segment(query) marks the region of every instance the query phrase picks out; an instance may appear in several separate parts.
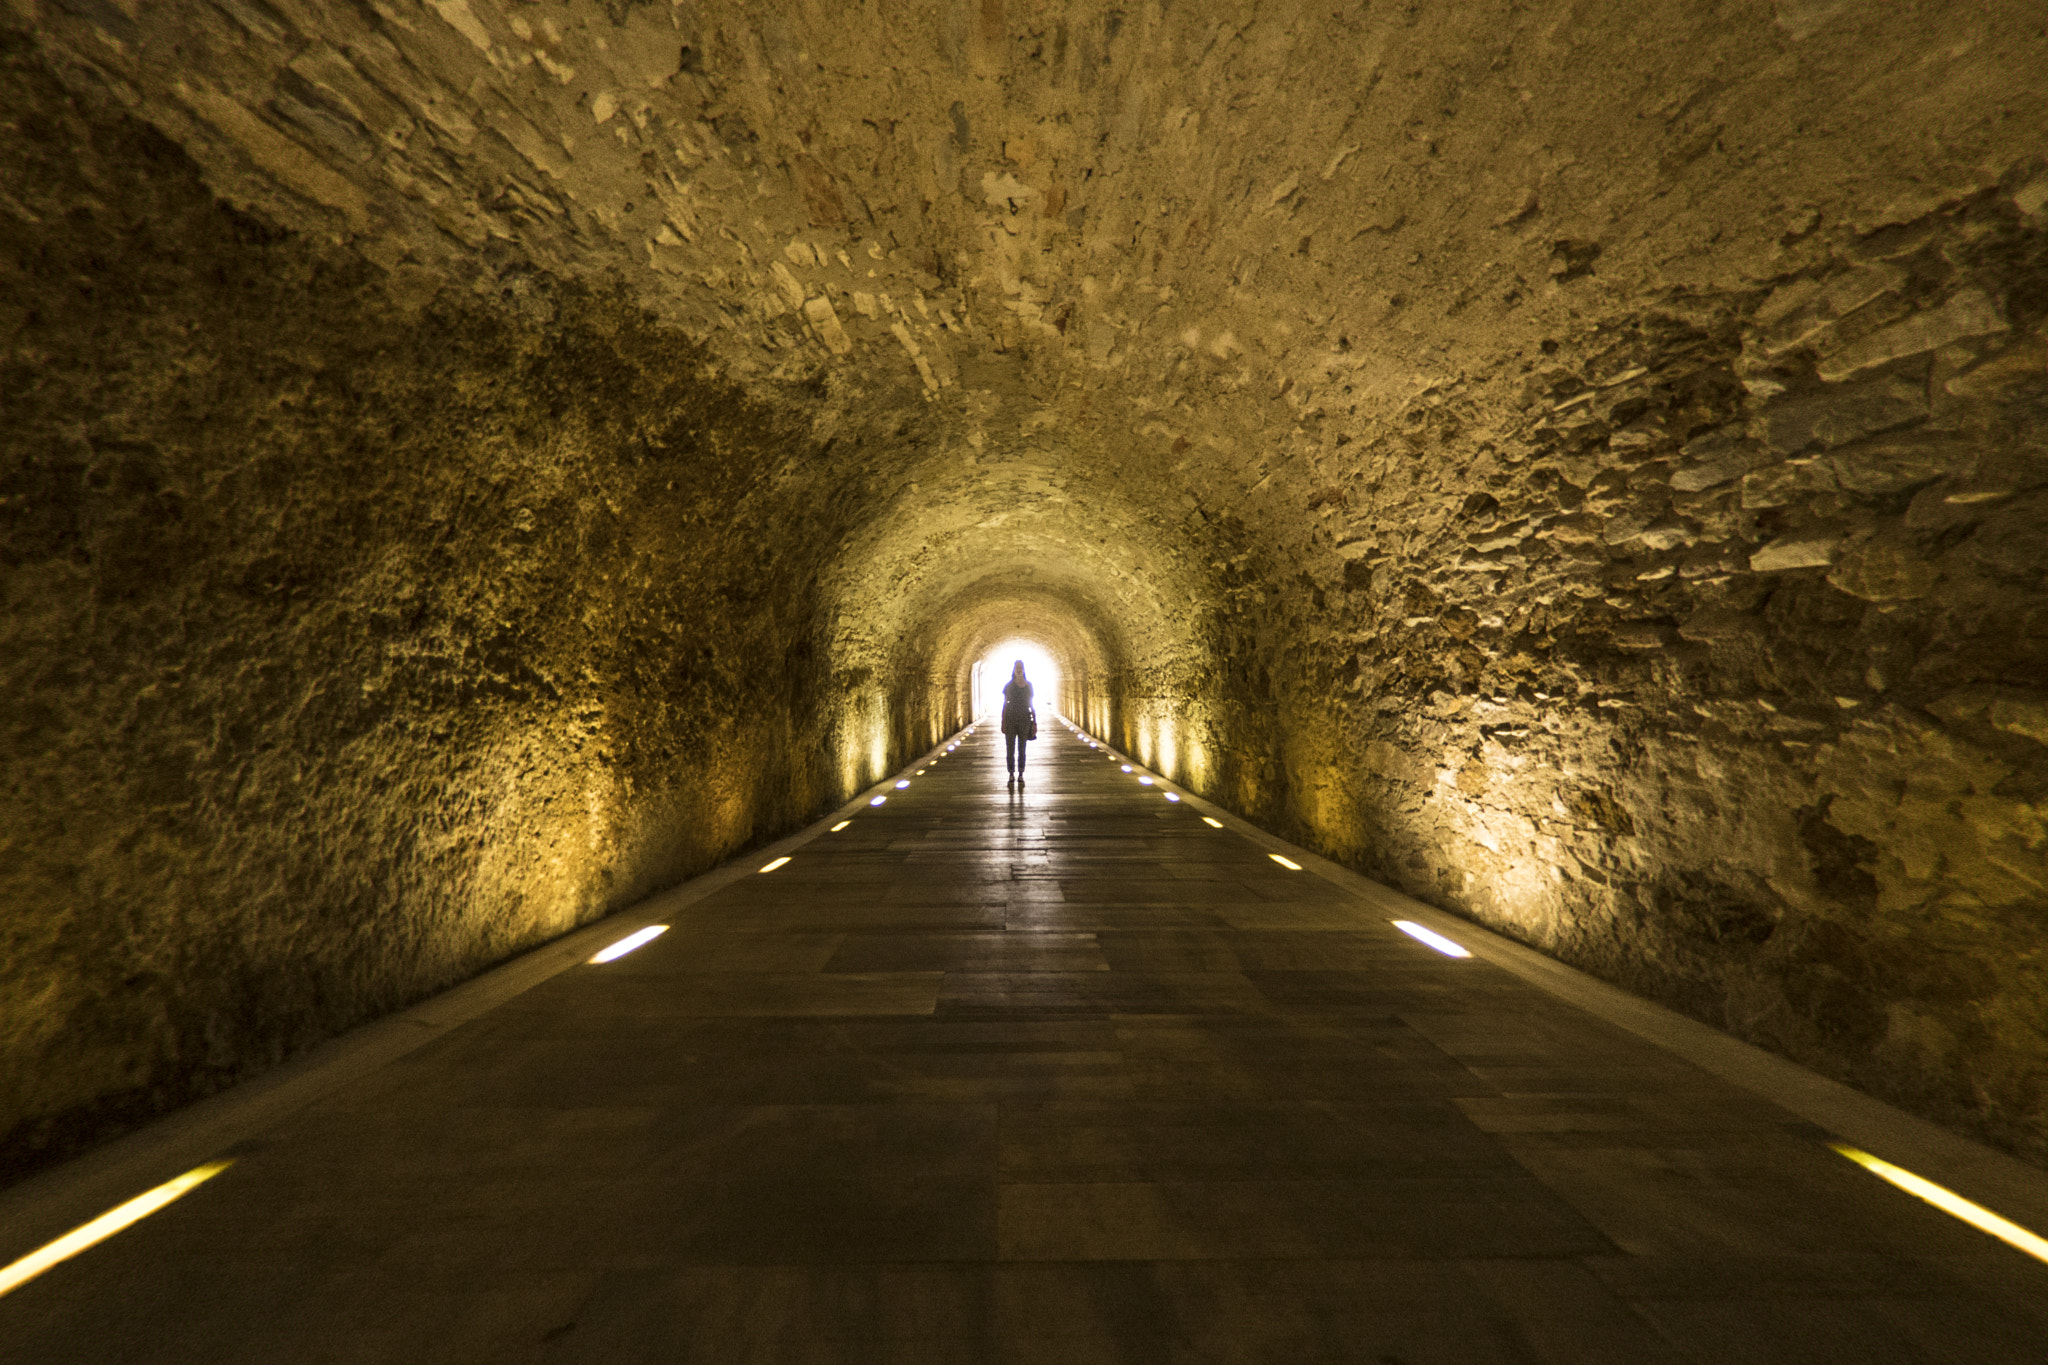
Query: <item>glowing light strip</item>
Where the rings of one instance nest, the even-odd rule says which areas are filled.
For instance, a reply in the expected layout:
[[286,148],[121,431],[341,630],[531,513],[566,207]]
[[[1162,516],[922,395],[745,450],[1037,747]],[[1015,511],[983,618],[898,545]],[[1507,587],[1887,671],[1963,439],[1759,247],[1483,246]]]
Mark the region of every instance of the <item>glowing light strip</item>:
[[1178,802],[1181,798],[1175,793],[1169,791],[1164,793],[1166,800],[1173,802]]
[[1302,871],[1301,865],[1288,858],[1276,853],[1269,853],[1269,858],[1278,864],[1291,870]]
[[878,807],[884,804],[887,799],[885,795],[878,795],[869,801],[870,806]]
[[1456,958],[1468,958],[1473,955],[1460,944],[1419,924],[1404,919],[1390,922],[1402,932],[1443,954]]
[[1137,781],[1142,785],[1153,785],[1154,779],[1148,776],[1140,776]]
[[830,832],[838,832],[844,829],[851,823],[850,820],[843,820],[831,827]]
[[76,1255],[174,1201],[233,1164],[233,1158],[211,1161],[124,1203],[0,1270],[0,1296],[6,1295],[66,1259]]
[[899,790],[906,789],[910,784],[909,780],[898,780],[894,785]]
[[2048,1263],[2048,1240],[1934,1183],[1847,1144],[1829,1143],[1832,1149],[1882,1179],[2021,1251]]
[[635,950],[665,932],[669,926],[656,924],[647,926],[605,948],[588,960],[592,964],[607,963]]
[[1221,822],[1212,817],[1204,816],[1202,818],[1204,823],[1218,829],[1224,828]]
[[786,855],[773,860],[759,869],[759,873],[769,873],[789,863],[792,859]]

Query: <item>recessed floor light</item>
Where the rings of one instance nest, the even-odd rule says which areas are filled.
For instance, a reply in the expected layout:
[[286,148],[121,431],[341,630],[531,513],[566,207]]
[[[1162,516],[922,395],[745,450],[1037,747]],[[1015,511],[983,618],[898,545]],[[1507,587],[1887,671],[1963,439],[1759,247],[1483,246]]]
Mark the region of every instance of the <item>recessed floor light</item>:
[[759,869],[759,873],[768,873],[778,869],[791,861],[790,857],[786,855],[773,860]]
[[1297,871],[1302,870],[1301,865],[1282,855],[1275,853],[1269,853],[1269,859],[1288,869]]
[[1128,764],[1120,765],[1123,772],[1128,773],[1132,772],[1133,770],[1132,766]]
[[62,1261],[76,1255],[178,1199],[233,1164],[232,1158],[205,1163],[120,1205],[33,1252],[0,1269],[0,1296],[6,1295]]
[[884,804],[887,798],[883,795],[878,795],[871,799],[869,805],[877,807]]
[[1426,927],[1411,921],[1397,920],[1391,922],[1397,929],[1445,955],[1458,958],[1468,958],[1473,955],[1460,944]]
[[1141,785],[1154,785],[1154,779],[1148,776],[1141,776],[1137,779]]
[[1830,1143],[1832,1149],[1890,1183],[2037,1259],[2048,1262],[2048,1240],[1935,1183],[1846,1144]]
[[846,827],[850,824],[850,820],[843,820],[832,826],[829,832],[838,832]]
[[1204,823],[1221,830],[1224,827],[1221,822],[1212,817],[1204,816],[1202,818]]
[[608,963],[633,951],[659,936],[668,929],[667,925],[658,924],[647,926],[603,949],[588,960],[592,964]]
[[911,783],[907,780],[900,780],[895,783],[895,787],[899,790],[907,788]]
[[1164,793],[1166,799],[1171,802],[1178,802],[1181,798],[1175,793],[1169,792]]

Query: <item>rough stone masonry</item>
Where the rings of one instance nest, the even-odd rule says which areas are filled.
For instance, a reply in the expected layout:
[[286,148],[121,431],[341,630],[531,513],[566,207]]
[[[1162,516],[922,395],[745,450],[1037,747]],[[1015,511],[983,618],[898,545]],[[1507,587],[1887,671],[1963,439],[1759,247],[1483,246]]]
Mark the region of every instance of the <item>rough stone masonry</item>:
[[2048,23],[2031,0],[1901,6],[1841,0],[1471,3],[573,0],[8,0],[0,9],[0,696],[0,1145],[17,1175],[540,942],[826,810],[965,719],[970,661],[1008,634],[1038,638],[1067,665],[1063,709],[1182,782],[1297,840],[1592,971],[2038,1162],[2048,1160],[2048,161]]

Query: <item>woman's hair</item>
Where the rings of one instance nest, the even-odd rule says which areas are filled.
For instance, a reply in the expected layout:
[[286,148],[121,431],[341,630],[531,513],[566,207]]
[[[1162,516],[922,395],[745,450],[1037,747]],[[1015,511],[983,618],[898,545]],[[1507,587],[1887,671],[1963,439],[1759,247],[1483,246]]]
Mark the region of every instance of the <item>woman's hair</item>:
[[1021,680],[1025,678],[1025,666],[1023,661],[1020,659],[1015,661],[1012,674],[1013,680]]

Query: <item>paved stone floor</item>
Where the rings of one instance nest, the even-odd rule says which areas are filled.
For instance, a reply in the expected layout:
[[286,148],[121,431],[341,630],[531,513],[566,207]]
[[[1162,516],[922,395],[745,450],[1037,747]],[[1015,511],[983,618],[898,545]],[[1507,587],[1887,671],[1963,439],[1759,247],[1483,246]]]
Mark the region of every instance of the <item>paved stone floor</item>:
[[575,967],[277,1125],[211,1184],[0,1301],[0,1359],[10,1362],[925,1362],[1707,1363],[2048,1361],[2048,1268],[1884,1185],[1828,1150],[1812,1126],[1479,960],[1451,960],[1399,934],[1369,901],[1296,871],[1049,724],[1024,790],[1004,788],[999,738],[985,728],[850,824],[678,914],[669,933],[615,963]]

